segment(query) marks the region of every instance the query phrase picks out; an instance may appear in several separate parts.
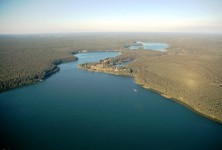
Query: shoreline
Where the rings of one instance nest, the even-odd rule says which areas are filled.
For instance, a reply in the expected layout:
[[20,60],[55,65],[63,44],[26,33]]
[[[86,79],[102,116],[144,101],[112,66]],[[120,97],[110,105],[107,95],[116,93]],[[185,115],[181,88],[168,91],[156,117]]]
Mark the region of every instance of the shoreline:
[[87,68],[81,67],[79,64],[78,68],[92,72],[101,72],[110,74],[120,76],[124,76],[133,77],[135,84],[137,84],[146,89],[154,92],[157,93],[163,97],[168,98],[166,99],[172,100],[184,106],[189,109],[195,113],[196,113],[206,118],[216,122],[222,124],[222,120],[216,119],[216,118],[206,114],[203,112],[202,112],[196,108],[195,108],[184,102],[175,98],[174,97],[161,92],[157,90],[152,88],[152,87],[145,85],[144,84],[139,82],[137,78],[137,77],[134,76],[129,74],[119,74],[112,71],[108,72],[110,71],[102,70],[95,70]]
[[0,90],[0,94],[5,92],[9,91],[26,86],[32,85],[36,84],[45,80],[51,76],[55,74],[60,71],[59,65],[70,62],[73,62],[78,60],[78,57],[74,56],[77,54],[82,53],[99,52],[120,52],[121,55],[121,50],[94,50],[90,51],[86,50],[77,50],[73,51],[69,53],[71,56],[72,57],[68,58],[53,60],[51,63],[51,65],[55,65],[54,67],[48,70],[46,70],[40,73],[45,74],[43,77],[36,79],[31,79],[27,82],[20,85],[19,85],[12,87],[7,87],[6,89]]
[[154,92],[168,99],[178,103],[184,106],[190,110],[206,118],[216,122],[222,124],[222,120],[217,119],[206,114],[204,114],[204,112],[199,111],[188,104],[173,97],[165,94],[159,91],[145,85],[136,81],[136,79],[134,76],[134,82],[142,87],[146,89]]
[[[135,83],[141,86],[146,89],[154,92],[157,93],[166,98],[174,101],[186,107],[192,111],[202,116],[218,123],[222,124],[222,120],[217,119],[214,117],[208,115],[203,112],[202,112],[186,103],[173,97],[159,91],[141,83],[138,80],[137,82],[137,77],[134,76],[129,74],[119,74],[112,71],[111,72],[102,70],[96,70],[84,68],[79,65],[78,64],[78,68],[81,69],[93,72],[100,72],[115,75],[120,76],[124,76],[133,77]],[[73,62],[79,60],[77,59],[79,58],[74,55],[80,53],[84,53],[86,52],[79,51],[80,52],[76,51],[69,53],[72,54],[73,58],[71,59],[56,60],[51,64],[55,65],[51,70],[47,70],[42,73],[46,74],[43,76],[43,78],[38,79],[33,82],[30,82],[26,84],[18,85],[20,86],[11,87],[1,91],[0,92],[1,93],[13,90],[20,87],[27,86],[38,83],[42,81],[43,81],[56,73],[60,70],[59,65],[63,64],[64,63]],[[94,52],[117,52],[121,53],[121,50],[105,50],[103,51],[88,51],[85,53]]]
[[50,64],[55,66],[53,67],[48,70],[43,71],[42,74],[44,74],[41,78],[35,79],[34,78],[29,80],[28,82],[17,86],[11,87],[9,87],[3,90],[0,90],[0,94],[8,91],[14,90],[18,88],[20,88],[26,86],[33,85],[43,81],[60,71],[59,65],[70,62],[73,62],[78,60],[78,58],[73,55],[77,53],[76,52],[72,52],[71,54],[75,57],[72,57],[72,59],[61,59],[55,60]]

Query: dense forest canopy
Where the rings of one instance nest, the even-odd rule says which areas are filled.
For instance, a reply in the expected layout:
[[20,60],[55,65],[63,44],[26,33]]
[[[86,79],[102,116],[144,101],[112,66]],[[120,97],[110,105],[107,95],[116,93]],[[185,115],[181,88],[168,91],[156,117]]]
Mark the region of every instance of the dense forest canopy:
[[[122,59],[127,59],[131,58],[136,61],[127,65],[131,70],[131,74],[121,72],[122,74],[133,76],[138,83],[156,90],[187,104],[196,110],[218,120],[222,120],[222,50],[222,34],[202,34],[180,33],[75,33],[71,34],[41,34],[19,35],[0,35],[0,91],[7,90],[16,87],[37,82],[42,80],[51,75],[59,70],[58,64],[65,62],[77,60],[72,54],[83,50],[92,51],[110,51],[117,50],[122,52],[121,56],[114,59],[117,62]],[[170,45],[166,52],[162,52],[139,50],[131,50],[127,49],[127,45],[134,43],[135,41],[154,42],[162,42]]]

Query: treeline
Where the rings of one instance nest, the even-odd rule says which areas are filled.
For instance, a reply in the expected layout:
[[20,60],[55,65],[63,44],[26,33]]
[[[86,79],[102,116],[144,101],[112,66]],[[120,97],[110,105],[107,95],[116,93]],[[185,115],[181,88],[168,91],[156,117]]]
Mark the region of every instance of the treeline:
[[124,45],[131,42],[135,41],[138,37],[138,34],[136,38],[134,34],[121,34],[115,33],[107,34],[103,33],[99,34],[95,33],[89,34],[81,33],[79,34],[53,34],[19,35],[0,35],[0,92],[11,88],[32,83],[37,82],[45,77],[45,73],[52,70],[60,63],[64,61],[71,61],[75,59],[71,53],[76,52],[83,50],[94,51],[103,50],[125,50]]
[[[118,71],[113,70],[111,71],[105,71],[105,72],[117,74],[121,75],[125,75],[134,76],[135,80],[140,84],[158,91],[168,96],[178,100],[196,110],[201,113],[216,119],[218,120],[222,120],[222,74],[222,53],[219,48],[222,47],[222,43],[214,42],[221,38],[216,38],[213,42],[208,40],[204,40],[204,44],[200,45],[199,40],[193,41],[189,43],[190,40],[183,40],[190,46],[185,46],[182,48],[177,48],[178,43],[181,43],[181,39],[177,44],[174,40],[174,47],[172,47],[165,53],[154,51],[138,50],[140,51],[123,51],[121,56],[105,60],[105,67],[110,67],[115,68],[115,64],[120,64],[123,62],[133,60],[132,62],[127,65],[123,67],[119,67]],[[208,45],[207,44],[211,45],[211,49],[207,50],[208,49],[202,47]],[[192,44],[194,45],[192,49]]]
[[[112,64],[118,64],[127,61],[132,61],[123,70],[119,69],[120,74],[129,75],[133,75],[138,83],[152,88],[177,99],[187,104],[202,113],[222,121],[222,50],[222,36],[219,34],[179,34],[157,33],[83,33],[78,34],[53,34],[31,35],[0,35],[0,91],[6,90],[15,87],[40,81],[59,70],[57,66],[59,63],[76,60],[71,53],[86,50],[103,50],[118,50],[122,51],[122,55],[112,60]],[[127,50],[127,46],[136,41],[153,42],[163,42],[170,45],[167,52],[161,52],[141,50]]]
[[222,85],[221,87],[222,76],[220,76],[222,72],[221,65],[222,67],[221,54],[218,47],[218,53],[214,53],[205,51],[201,51],[201,48],[194,52],[190,53],[188,48],[187,52],[175,53],[170,52],[164,55],[155,56],[147,53],[137,59],[130,67],[134,68],[134,76],[137,82],[147,87],[149,87],[176,99],[188,105],[198,111],[206,115],[219,120],[222,120]]

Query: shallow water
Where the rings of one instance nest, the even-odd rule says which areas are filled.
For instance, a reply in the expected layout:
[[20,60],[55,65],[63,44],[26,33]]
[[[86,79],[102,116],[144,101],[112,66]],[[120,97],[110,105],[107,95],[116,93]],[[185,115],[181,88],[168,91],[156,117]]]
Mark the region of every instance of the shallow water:
[[33,150],[46,149],[78,149],[90,150],[94,149],[99,150],[120,149],[161,150],[165,149],[176,150],[198,149],[205,150],[218,150],[222,148],[221,140],[222,138],[222,125],[199,115],[195,113],[183,106],[171,100],[165,98],[156,93],[149,91],[134,83],[133,79],[128,77],[117,76],[101,73],[90,72],[78,69],[77,65],[81,63],[97,61],[104,58],[118,55],[118,52],[94,52],[90,53],[76,54],[79,58],[78,62],[73,62],[60,65],[60,71],[43,82],[5,92],[0,94],[0,145],[6,145],[11,149]]

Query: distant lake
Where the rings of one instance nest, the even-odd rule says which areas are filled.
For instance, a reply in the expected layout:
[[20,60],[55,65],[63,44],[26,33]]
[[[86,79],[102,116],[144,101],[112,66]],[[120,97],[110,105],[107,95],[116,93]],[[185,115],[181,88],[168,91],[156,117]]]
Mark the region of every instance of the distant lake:
[[43,150],[47,149],[52,150],[116,150],[195,150],[221,150],[222,146],[222,125],[197,114],[180,104],[165,98],[158,94],[145,89],[134,83],[133,79],[129,77],[118,76],[102,73],[90,72],[78,69],[78,64],[88,62],[98,61],[105,58],[117,56],[119,52],[89,52],[75,55],[80,58],[78,61],[60,65],[61,70],[57,73],[49,78],[36,84],[27,86],[4,92],[0,94],[0,145],[5,145],[14,150]]
[[137,41],[137,42],[133,44],[128,48],[131,50],[141,49],[148,50],[164,51],[166,51],[166,48],[170,47],[169,46],[169,45],[165,43],[149,42],[141,42]]

